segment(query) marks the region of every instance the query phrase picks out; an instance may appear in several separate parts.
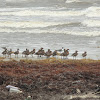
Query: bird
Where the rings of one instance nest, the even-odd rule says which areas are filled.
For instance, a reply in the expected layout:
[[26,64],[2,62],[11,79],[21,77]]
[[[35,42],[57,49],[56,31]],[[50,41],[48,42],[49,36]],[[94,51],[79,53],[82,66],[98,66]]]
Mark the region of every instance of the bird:
[[61,49],[55,50],[59,52],[65,51],[64,50],[63,46],[62,49]]
[[30,53],[29,50],[29,49],[26,48],[25,55],[26,59]]
[[61,53],[61,59],[63,55],[63,59],[65,55],[66,59],[69,54],[69,49],[66,50],[65,48],[63,53]]
[[53,57],[57,55],[58,54],[56,49],[52,54]]
[[28,49],[26,47],[26,50],[22,52],[22,58],[23,56],[24,54],[26,58],[27,58],[30,53]]
[[78,56],[78,51],[76,49],[75,53],[72,54],[74,60],[74,57],[76,59],[77,54]]
[[34,48],[31,52],[30,50],[30,55],[32,55],[32,58],[34,53],[35,53],[35,49]]
[[44,55],[45,53],[46,52],[42,49],[44,48],[40,48],[35,54],[39,56],[37,57],[40,57]]
[[82,55],[82,57],[86,59],[87,54],[86,50]]
[[7,52],[7,48],[4,48],[4,51],[2,53],[4,58],[5,57],[6,59],[6,55],[8,51]]
[[49,48],[48,50],[45,54],[45,57],[46,55],[48,59],[52,54],[52,52]]
[[18,50],[14,52],[15,56],[16,59],[16,55],[18,59],[19,49],[16,49]]
[[9,58],[11,58],[12,50],[11,48],[7,53]]

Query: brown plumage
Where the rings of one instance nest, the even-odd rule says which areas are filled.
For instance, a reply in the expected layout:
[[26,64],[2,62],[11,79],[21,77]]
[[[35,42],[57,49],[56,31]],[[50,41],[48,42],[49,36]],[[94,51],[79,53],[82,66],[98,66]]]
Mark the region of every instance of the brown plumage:
[[22,58],[24,54],[26,58],[27,56],[28,58],[28,56],[30,53],[28,49],[26,47],[26,50],[22,52]]
[[69,54],[69,49],[65,50],[65,48],[63,53],[61,53],[61,58],[63,55],[63,58],[68,56]]
[[16,49],[18,50],[14,52],[15,56],[16,59],[16,55],[18,59],[19,49]]
[[8,52],[6,48],[5,49],[2,53],[4,58],[5,57],[6,59],[6,56],[7,52]]
[[82,55],[82,57],[86,59],[87,54],[86,50]]
[[11,58],[12,50],[11,48],[7,53],[9,58]]
[[27,58],[30,53],[28,49],[26,49],[25,56],[25,58],[26,56]]
[[78,51],[76,49],[75,53],[72,54],[74,60],[74,57],[76,59],[77,54],[78,56]]
[[48,59],[52,54],[52,52],[49,48],[48,50],[45,54],[45,55]]
[[32,54],[32,58],[34,53],[35,53],[35,49],[33,49],[30,53],[31,56]]
[[39,56],[37,57],[40,57],[45,54],[45,50],[44,52],[43,48],[42,48],[38,50],[38,52],[34,53]]
[[56,49],[52,54],[54,56],[56,56],[58,53]]

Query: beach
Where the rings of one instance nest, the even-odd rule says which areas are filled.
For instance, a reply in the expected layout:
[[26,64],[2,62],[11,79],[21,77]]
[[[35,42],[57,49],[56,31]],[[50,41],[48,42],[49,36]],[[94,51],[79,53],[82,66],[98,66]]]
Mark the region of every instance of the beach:
[[[29,100],[28,97],[32,100],[100,100],[100,0],[0,0],[0,100]],[[36,54],[42,47],[45,52],[47,52],[49,48],[52,52],[56,50],[62,49],[62,47],[66,50],[70,50],[67,53],[67,57],[62,57],[63,50],[62,52],[58,52],[58,55],[54,57],[52,56],[44,56],[38,57],[38,52],[36,56]],[[30,55],[22,57],[22,52],[26,50],[33,51],[31,50],[35,49],[35,53],[34,53],[33,57]],[[11,50],[11,58],[7,55],[5,59],[3,52],[4,50],[7,51],[6,54]],[[75,51],[79,53],[73,59],[72,55]],[[19,50],[18,59],[14,54],[18,49]],[[83,52],[87,52],[86,57],[82,57]],[[7,88],[9,86],[14,88]]]
[[[98,60],[64,60],[52,58],[48,58],[50,59],[38,60],[22,60],[18,61],[14,60],[6,61],[0,61],[0,98],[4,100],[23,100],[29,96],[29,94],[32,98],[32,100],[75,100],[73,99],[77,98],[80,100],[99,100],[100,98],[99,91],[97,94],[97,89],[98,89],[97,85],[100,85],[99,83],[100,75],[100,61]],[[7,84],[8,85],[11,85],[19,88],[23,92],[21,93],[15,93],[17,92],[12,93],[6,89]]]
[[[20,53],[24,51],[26,48],[30,50],[35,49],[36,49],[37,52],[42,46],[46,52],[49,48],[53,51],[57,49],[61,49],[63,47],[66,49],[70,49],[70,54],[74,52],[74,51],[78,49],[80,56],[82,52],[87,51],[89,60],[90,59],[96,59],[96,60],[100,59],[100,20],[99,22],[100,18],[99,12],[100,14],[100,9],[99,4],[100,4],[99,0],[94,1],[89,0],[88,2],[85,0],[86,1],[80,0],[74,0],[73,2],[69,0],[70,1],[67,0],[67,1],[64,6],[60,1],[60,6],[57,2],[57,4],[53,4],[49,6],[33,6],[27,7],[26,5],[21,7],[22,2],[17,6],[12,6],[10,1],[8,2],[10,2],[9,6],[3,7],[0,8],[0,56],[2,57],[2,53],[3,49],[1,47],[6,47],[15,51],[19,48]],[[17,2],[14,4],[17,5]],[[81,58],[81,56],[78,57]]]

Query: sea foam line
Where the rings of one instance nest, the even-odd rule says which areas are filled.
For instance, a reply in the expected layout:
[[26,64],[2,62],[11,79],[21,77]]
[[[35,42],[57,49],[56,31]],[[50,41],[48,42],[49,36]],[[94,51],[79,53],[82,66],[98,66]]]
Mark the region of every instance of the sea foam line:
[[33,29],[29,30],[27,29],[21,30],[17,29],[17,30],[8,29],[6,28],[4,29],[0,28],[0,34],[5,33],[18,33],[16,34],[20,33],[18,34],[23,33],[28,33],[26,34],[31,33],[31,34],[36,33],[42,33],[40,34],[44,33],[51,34],[49,33],[58,34],[65,34],[76,35],[89,36],[100,36],[100,31],[82,31],[84,32],[80,31],[71,30],[73,31],[63,30],[55,30],[57,29],[48,30],[50,29],[46,30],[41,30],[37,29],[31,30]]
[[14,10],[10,11],[8,10],[10,9],[3,11],[0,12],[0,16],[21,16],[19,17],[23,16],[21,17],[26,16],[53,16],[51,17],[55,16],[54,17],[66,16],[64,17],[77,16],[75,17],[79,16],[83,16],[82,15],[89,17],[100,17],[100,7],[92,6],[88,8],[87,8],[83,10],[84,9],[80,10],[74,10],[76,9],[72,10],[67,10],[66,8],[66,11],[60,11],[59,9],[57,12],[55,7],[54,10],[49,11],[51,10],[44,10],[46,9],[41,10],[37,9],[30,9],[32,8],[28,9],[20,9],[17,11],[18,10],[12,11]]
[[100,21],[98,20],[91,20],[87,19],[89,20],[85,20],[81,23],[84,25],[88,27],[100,27]]
[[1,21],[0,23],[0,27],[11,27],[22,28],[35,27],[47,27],[48,26],[61,24],[61,22],[48,22],[40,21],[36,22],[32,21],[22,21],[18,22],[12,21]]
[[68,11],[48,11],[34,10],[22,10],[24,11],[12,12],[0,12],[0,15],[3,16],[36,16],[34,15],[39,16],[80,16],[84,14],[84,12],[80,11],[70,11],[72,10]]

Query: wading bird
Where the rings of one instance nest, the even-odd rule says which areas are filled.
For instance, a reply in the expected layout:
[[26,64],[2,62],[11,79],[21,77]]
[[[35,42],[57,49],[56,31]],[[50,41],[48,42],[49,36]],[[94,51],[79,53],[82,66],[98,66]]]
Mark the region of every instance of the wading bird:
[[8,52],[7,50],[8,57],[11,58],[12,50],[11,48]]
[[33,57],[34,52],[35,54],[35,50],[34,48],[31,52],[30,50],[30,55]]
[[87,54],[86,50],[82,55],[82,57],[86,59]]
[[18,50],[14,52],[15,56],[16,59],[16,55],[18,59],[19,49],[16,49]]
[[77,54],[78,56],[78,51],[76,49],[75,53],[72,54],[74,60],[74,57],[76,59]]
[[5,49],[4,47],[4,51],[2,53],[4,58],[5,57],[6,59],[7,52],[8,52],[6,47]]
[[45,54],[45,55],[48,59],[52,54],[52,52],[49,48],[48,50]]
[[69,49],[66,50],[65,48],[63,53],[61,53],[61,59],[63,55],[63,58],[66,57],[66,59],[69,54]]
[[59,49],[55,51],[61,52],[65,51],[64,50],[63,46],[62,49]]

